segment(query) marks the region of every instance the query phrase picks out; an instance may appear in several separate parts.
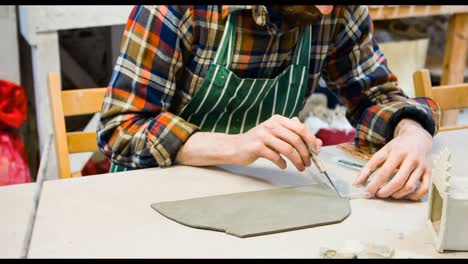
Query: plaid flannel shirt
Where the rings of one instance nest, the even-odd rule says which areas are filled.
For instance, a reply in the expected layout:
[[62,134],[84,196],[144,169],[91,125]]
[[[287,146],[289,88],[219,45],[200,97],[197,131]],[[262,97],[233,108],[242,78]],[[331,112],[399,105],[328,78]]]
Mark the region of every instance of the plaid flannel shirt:
[[[290,29],[273,19],[266,6],[135,6],[128,19],[121,43],[121,52],[114,69],[103,104],[97,132],[99,149],[115,163],[132,168],[173,165],[178,150],[191,135],[198,130],[197,126],[175,115],[198,91],[217,50],[229,12],[237,11],[239,18],[238,23],[236,49],[230,69],[243,78],[265,78],[274,77],[290,64],[299,29]],[[342,101],[348,107],[347,118],[357,131],[355,141],[356,147],[373,153],[392,139],[395,126],[403,118],[410,118],[419,122],[433,136],[438,130],[440,111],[435,102],[427,98],[409,99],[397,85],[397,79],[387,66],[386,60],[373,37],[373,25],[366,6],[335,6],[332,13],[313,24],[311,46],[312,44],[309,79],[320,76],[326,81],[327,85]],[[309,82],[306,98],[315,88],[317,82]]]

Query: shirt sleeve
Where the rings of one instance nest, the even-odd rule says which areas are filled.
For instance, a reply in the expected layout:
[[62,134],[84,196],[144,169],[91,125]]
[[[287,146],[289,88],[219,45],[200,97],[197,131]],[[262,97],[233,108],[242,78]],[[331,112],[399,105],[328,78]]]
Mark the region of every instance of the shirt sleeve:
[[121,49],[103,103],[100,120],[97,130],[98,147],[113,162],[126,167],[137,168],[161,166],[168,166],[172,164],[179,149],[189,137],[199,129],[196,125],[187,122],[180,117],[169,111],[176,86],[176,80],[182,72],[182,54],[181,47],[187,42],[186,38],[190,35],[190,12],[182,11],[180,7],[164,6],[135,6],[132,10],[126,24],[121,44]]
[[356,129],[355,146],[360,149],[370,153],[374,153],[392,139],[394,130],[399,121],[404,118],[412,119],[418,122],[433,136],[437,133],[440,121],[440,109],[434,101],[428,98],[409,98],[397,85],[397,78],[388,68],[386,59],[380,50],[373,36],[373,25],[366,6],[348,6],[338,8],[339,15],[337,29],[335,33],[335,41],[328,55],[327,64],[322,75],[328,86],[348,108],[347,117],[350,122]]

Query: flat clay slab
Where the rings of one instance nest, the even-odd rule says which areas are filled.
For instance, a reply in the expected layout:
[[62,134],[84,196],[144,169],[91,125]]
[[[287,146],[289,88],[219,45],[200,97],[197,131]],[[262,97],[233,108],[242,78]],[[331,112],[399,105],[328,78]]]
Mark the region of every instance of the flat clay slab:
[[290,187],[239,193],[165,202],[154,203],[150,206],[164,216],[177,222],[190,227],[224,232],[242,238],[276,233],[337,223],[345,219],[351,213],[349,198],[339,198],[334,190],[326,189],[319,185],[306,185],[308,186]]

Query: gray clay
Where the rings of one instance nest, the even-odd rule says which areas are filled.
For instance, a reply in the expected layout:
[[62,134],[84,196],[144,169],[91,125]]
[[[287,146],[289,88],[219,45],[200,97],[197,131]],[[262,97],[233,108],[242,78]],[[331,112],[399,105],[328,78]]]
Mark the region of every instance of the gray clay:
[[330,224],[338,223],[345,219],[351,212],[348,198],[339,198],[334,190],[326,189],[318,185],[299,186],[231,194],[205,197],[184,200],[154,203],[151,207],[168,218],[187,226],[198,228],[224,232],[239,237],[246,237],[263,235]]

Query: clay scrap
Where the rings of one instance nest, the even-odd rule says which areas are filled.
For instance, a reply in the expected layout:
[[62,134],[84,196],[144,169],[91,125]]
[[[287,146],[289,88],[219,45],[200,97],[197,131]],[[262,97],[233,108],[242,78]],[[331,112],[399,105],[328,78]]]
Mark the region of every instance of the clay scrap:
[[183,200],[154,203],[150,206],[164,216],[186,226],[202,229],[225,232],[228,234],[243,238],[269,234],[338,223],[344,220],[351,212],[349,198],[339,198],[334,190],[326,189],[319,185],[306,185],[308,186],[289,187],[205,197]]
[[341,259],[364,258],[393,258],[395,251],[394,249],[384,245],[375,244],[371,243],[365,243],[360,241],[350,240],[351,241],[346,241],[345,246],[341,248],[330,248],[324,247],[320,248],[319,254],[321,258],[336,259]]

